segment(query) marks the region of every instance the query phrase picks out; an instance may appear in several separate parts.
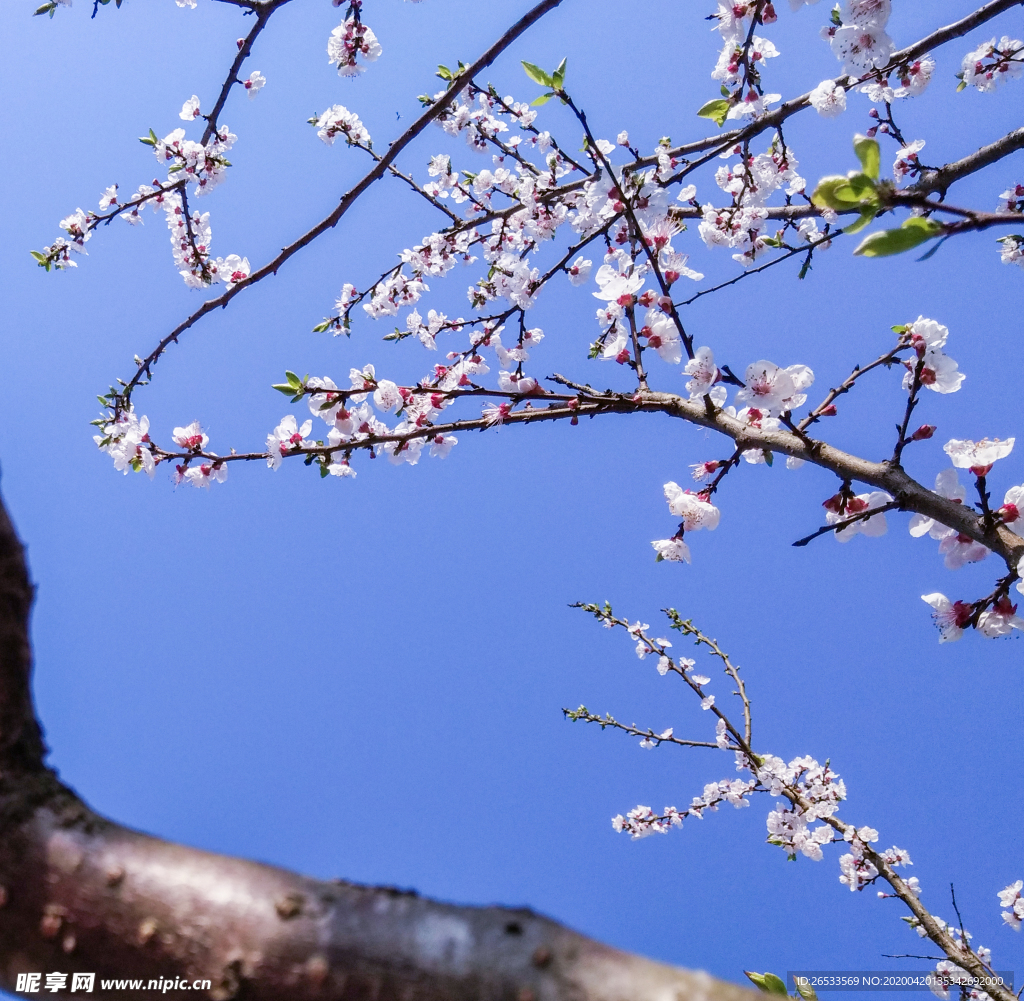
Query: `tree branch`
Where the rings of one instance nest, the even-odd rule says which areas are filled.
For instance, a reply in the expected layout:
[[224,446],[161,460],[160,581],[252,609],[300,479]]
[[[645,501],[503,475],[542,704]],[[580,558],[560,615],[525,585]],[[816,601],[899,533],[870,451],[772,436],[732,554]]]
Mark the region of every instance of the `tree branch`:
[[31,656],[27,629],[33,594],[21,544],[0,501],[0,986],[13,990],[18,972],[74,970],[96,973],[95,998],[124,997],[125,991],[101,988],[103,979],[172,980],[211,980],[201,995],[220,1001],[243,997],[249,1001],[352,1001],[359,998],[447,1001],[656,1001],[667,998],[707,1001],[752,1001],[754,993],[702,973],[677,969],[604,946],[526,909],[452,906],[392,888],[313,880],[278,868],[183,847],[125,828],[96,814],[43,763],[45,749],[30,697]]
[[275,258],[219,296],[209,300],[166,335],[138,367],[119,400],[119,408],[143,378],[150,376],[152,366],[172,342],[209,312],[224,306],[244,289],[273,274],[292,256],[338,223],[348,210],[371,185],[382,177],[401,152],[433,121],[451,105],[476,74],[491,64],[504,50],[537,21],[560,4],[563,0],[542,0],[514,24],[470,66],[455,79],[444,97],[429,107],[390,147],[388,151],[362,179],[342,197],[335,209],[319,223],[280,252]]

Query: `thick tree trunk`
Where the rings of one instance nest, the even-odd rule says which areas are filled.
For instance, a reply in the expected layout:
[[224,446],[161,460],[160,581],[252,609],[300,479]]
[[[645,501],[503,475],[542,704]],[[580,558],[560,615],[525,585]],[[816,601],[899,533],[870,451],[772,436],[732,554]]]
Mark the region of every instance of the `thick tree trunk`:
[[[673,968],[603,946],[528,910],[451,906],[390,888],[313,880],[273,867],[199,851],[132,831],[96,815],[44,765],[46,750],[31,704],[28,621],[33,595],[20,542],[0,502],[0,985],[15,990],[19,973],[42,973],[42,996],[47,973],[69,973],[64,994],[70,995],[75,972],[96,974],[92,997],[151,996],[172,982],[171,995],[185,988],[214,999],[307,999],[573,1001],[742,1001],[753,993],[702,973]],[[137,986],[103,985],[106,980],[139,982]]]

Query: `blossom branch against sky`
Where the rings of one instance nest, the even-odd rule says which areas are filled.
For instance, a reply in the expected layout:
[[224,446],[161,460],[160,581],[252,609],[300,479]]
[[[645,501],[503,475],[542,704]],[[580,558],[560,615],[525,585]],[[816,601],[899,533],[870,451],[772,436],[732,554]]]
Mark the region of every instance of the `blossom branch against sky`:
[[[493,546],[491,565],[476,573],[487,603],[506,609],[509,652],[530,646],[512,620],[531,620],[537,592],[569,585],[594,545],[620,569],[616,587],[625,586],[625,545],[636,558],[652,560],[636,574],[650,586],[701,590],[742,632],[743,651],[751,644],[785,651],[774,664],[779,682],[761,696],[776,714],[759,716],[759,732],[770,747],[815,731],[860,706],[876,726],[884,715],[869,695],[912,677],[917,662],[907,649],[930,630],[929,611],[942,639],[956,639],[968,629],[993,638],[1019,633],[1013,597],[1021,592],[1019,452],[998,453],[1017,429],[1006,421],[1005,401],[1014,398],[1007,365],[1006,305],[1017,293],[1004,284],[1016,265],[1016,242],[979,241],[978,232],[996,222],[1002,231],[1019,229],[1021,130],[982,108],[1012,106],[1020,85],[989,86],[986,66],[1016,63],[1015,49],[999,40],[1016,34],[1009,6],[987,5],[957,24],[958,36],[930,30],[964,13],[952,3],[924,12],[899,5],[885,30],[894,38],[923,38],[926,45],[907,63],[888,62],[853,75],[766,125],[789,106],[769,102],[770,91],[814,94],[813,83],[836,72],[829,43],[819,44],[814,32],[829,13],[812,6],[755,29],[754,17],[741,26],[735,43],[719,33],[711,37],[739,49],[734,80],[730,62],[722,64],[728,81],[712,77],[714,54],[703,59],[701,88],[681,89],[680,112],[667,124],[656,120],[661,100],[634,101],[637,115],[624,114],[601,88],[625,92],[631,84],[607,74],[613,61],[595,37],[593,55],[573,48],[574,33],[531,33],[494,69],[494,89],[476,76],[436,121],[448,134],[437,133],[391,160],[384,170],[416,191],[407,201],[372,184],[352,204],[334,239],[322,229],[323,258],[308,253],[280,270],[280,283],[261,283],[275,270],[248,265],[278,258],[276,247],[295,246],[291,235],[277,234],[293,222],[284,205],[295,205],[294,219],[318,219],[317,192],[356,189],[347,176],[362,154],[347,150],[347,141],[369,148],[372,128],[376,155],[412,115],[384,88],[369,95],[358,81],[337,79],[317,40],[318,71],[341,87],[310,90],[300,101],[288,92],[286,75],[272,71],[274,38],[298,52],[297,35],[283,14],[260,42],[261,75],[233,72],[259,115],[270,115],[266,101],[290,102],[288,114],[304,123],[311,108],[328,109],[302,128],[317,153],[332,158],[315,181],[295,183],[289,144],[250,118],[231,157],[238,165],[218,198],[223,197],[225,232],[242,202],[229,200],[244,191],[245,204],[257,206],[260,226],[239,225],[232,238],[239,253],[213,259],[207,242],[208,222],[188,189],[180,233],[183,259],[200,274],[214,271],[227,288],[203,314],[209,333],[178,354],[162,380],[142,395],[140,383],[153,375],[142,367],[122,422],[104,422],[99,438],[118,470],[168,471],[173,481],[213,488],[197,499],[211,512],[248,501],[263,490],[269,505],[256,531],[267,565],[290,551],[277,606],[265,611],[265,626],[280,630],[282,622],[311,622],[316,615],[353,615],[363,596],[391,609],[382,676],[411,682],[396,663],[422,661],[424,648],[432,651],[429,673],[442,688],[448,672],[462,671],[459,653],[448,653],[464,644],[478,651],[467,689],[483,688],[502,672],[485,663],[480,641],[472,636],[486,613],[469,615],[444,603],[459,587],[449,570],[466,552]],[[425,540],[425,528],[413,539],[404,531],[428,510],[438,525],[450,518],[452,538],[420,562],[404,553],[396,576],[389,556],[354,556],[362,540],[349,539],[344,565],[358,564],[371,578],[351,583],[314,571],[299,581],[296,566],[339,562],[334,533],[354,523],[355,491],[322,502],[296,492],[283,475],[253,486],[229,471],[237,461],[293,468],[302,459],[339,479],[368,471],[361,459],[385,458],[406,466],[423,456],[453,458],[440,470],[380,470],[359,480],[358,493],[396,516],[379,534],[412,552]],[[837,238],[872,211],[866,227],[898,226],[904,217],[934,220],[936,228],[918,254],[955,234],[934,258],[915,266],[849,258],[855,244]],[[810,203],[816,179],[856,166],[849,140],[855,131],[876,131],[882,167],[870,188],[874,195],[836,210]],[[609,500],[586,516],[589,541],[575,540],[572,569],[543,562],[560,551],[561,539],[535,540],[538,515],[557,517],[572,499],[584,507],[590,494],[611,493],[599,485],[601,474],[630,497],[628,509]],[[748,125],[712,133],[692,143],[657,142],[670,125],[673,131],[703,125],[691,114],[726,81],[744,104],[756,107]],[[556,96],[545,106],[529,108],[539,89],[519,69],[519,56],[550,68],[568,51],[568,80],[561,93],[571,94],[591,133],[579,153],[581,123]],[[161,318],[176,309],[146,295],[110,338],[90,340],[95,358],[109,367],[112,352],[125,351],[123,333],[146,338],[146,330],[167,329]],[[176,606],[191,638],[179,645],[178,658],[192,666],[217,644],[201,640],[211,603],[192,598],[203,582],[182,587]],[[394,628],[396,588],[416,597],[405,605],[429,604],[449,626],[418,650],[398,649],[418,612],[406,611],[401,630]],[[479,455],[493,452],[495,467],[509,477],[472,509],[461,508],[464,469],[478,469]],[[73,224],[90,233],[102,220],[141,217],[144,206],[178,190],[177,184],[110,203]],[[802,563],[768,551],[770,541],[786,544],[821,523],[813,512],[824,498],[827,532],[853,545],[798,549]],[[326,331],[364,337],[372,314],[382,321],[387,341],[409,340],[397,351],[394,346],[308,336],[305,332],[337,296],[339,306]],[[192,529],[180,536],[196,546],[188,560],[212,580],[226,566],[225,545]],[[894,321],[909,329],[918,321],[950,325],[952,359],[934,336],[916,344],[876,335]],[[824,637],[824,622],[859,614],[846,635],[837,630],[823,645],[815,675],[791,681],[811,637]],[[366,8],[385,55],[370,66],[364,82],[379,85],[402,21]],[[968,88],[958,99],[949,67],[940,58],[940,45],[975,29],[979,34],[945,56],[962,72],[964,52],[982,64],[984,72],[967,72]],[[931,81],[927,95],[934,105],[956,110],[962,127],[944,139],[924,97],[887,95]],[[947,665],[975,665],[960,672],[965,678],[984,670],[985,686],[1002,684],[965,652],[954,663],[945,645],[927,667],[951,685]],[[456,302],[465,281],[446,297],[439,279],[474,255],[471,292],[480,304]],[[117,565],[116,580],[130,580],[142,551],[158,548],[156,527],[135,538],[131,556],[93,564]],[[287,376],[288,398],[300,408],[282,416],[281,397],[261,390],[287,367],[321,373],[318,377]],[[308,511],[326,505],[317,521],[324,540],[315,553],[295,551]],[[34,474],[35,483],[60,470],[77,469],[73,443],[47,448],[53,467]],[[601,449],[601,470],[597,477],[562,480],[589,448]],[[851,568],[892,559],[892,580],[856,579],[846,587]],[[202,76],[176,87],[164,110],[174,115],[193,91],[203,91]],[[364,745],[384,757],[403,735],[367,733]],[[798,25],[832,63],[824,68],[795,43]],[[363,374],[368,360],[377,367],[357,389],[337,377],[357,364]],[[235,123],[251,105],[231,83],[228,118]],[[409,474],[450,492],[442,504],[426,499]],[[269,310],[270,290],[280,284],[291,301],[288,315]],[[879,789],[901,789],[900,762],[889,762]],[[275,323],[277,344],[258,362],[261,329]],[[932,702],[907,704],[891,710],[944,718]],[[957,488],[936,479],[938,471],[963,458]],[[891,648],[853,657],[891,626]],[[633,727],[649,742],[685,742],[686,737]],[[659,487],[670,480],[675,489],[668,498],[671,527],[654,524],[665,517]],[[558,641],[529,650],[531,664],[546,664]],[[491,39],[503,29],[480,13],[471,22]],[[229,335],[233,362],[206,366]],[[346,660],[367,657],[345,625]],[[406,357],[416,341],[430,352],[426,366]],[[440,45],[435,60],[453,63],[453,36]],[[977,644],[997,663],[1009,644]],[[884,541],[870,536],[909,522],[911,539],[892,531]],[[716,804],[740,793],[731,785],[707,795]],[[99,275],[119,262],[115,250],[91,269]],[[137,613],[156,633],[158,612],[150,606]],[[646,710],[617,710],[619,718],[660,718]],[[1016,872],[987,879],[986,887],[1012,885]],[[10,367],[17,372],[46,372],[53,381],[52,365]],[[262,177],[266,191],[254,191],[242,168]],[[874,104],[876,115],[854,125],[849,118]],[[487,746],[492,735],[474,726],[474,746]],[[33,435],[11,430],[13,453]],[[117,314],[117,302],[76,316]],[[648,539],[679,532],[653,544],[662,562],[654,565]],[[135,16],[132,1],[106,23]],[[665,755],[641,755],[656,774]],[[410,19],[430,10],[409,5],[398,11]],[[194,500],[153,501],[190,511]],[[957,592],[935,576],[957,572]],[[79,10],[61,12],[54,26],[69,24]],[[506,429],[522,424],[538,425],[525,437]],[[335,142],[334,150],[311,137],[325,131]],[[207,16],[202,0],[183,19]],[[965,275],[974,290],[991,285],[991,295],[968,294]],[[641,418],[641,413],[677,417],[675,423]],[[859,354],[876,360],[849,373]],[[124,385],[106,398],[116,412]],[[708,444],[707,432],[721,433],[726,445]],[[788,75],[791,65],[812,74],[807,80]],[[231,293],[253,285],[254,294],[238,300]],[[935,196],[958,182],[940,208]],[[103,532],[113,537],[129,523],[110,525]],[[572,670],[574,653],[554,655]],[[427,97],[428,111],[450,91]],[[142,639],[139,657],[157,656]],[[685,331],[674,325],[687,303]],[[894,595],[884,608],[874,607],[879,595]],[[672,560],[692,557],[693,566],[672,566]],[[736,729],[750,743],[749,720]],[[692,466],[699,485],[685,490]],[[383,245],[382,232],[396,232],[392,245]],[[774,720],[786,721],[787,732],[773,731]],[[692,12],[665,12],[665,18],[690,17]],[[132,501],[107,500],[108,511]],[[895,441],[897,464],[876,460],[891,456]],[[137,488],[116,484],[129,499]],[[308,608],[292,604],[291,588]],[[479,32],[470,52],[486,44]],[[263,137],[252,162],[253,138]],[[45,292],[64,303],[65,291]],[[130,122],[125,136],[144,130]],[[983,560],[996,554],[1005,568]],[[633,485],[643,483],[645,493],[634,496]],[[396,729],[420,725],[407,718]]]
[[[698,673],[695,660],[669,656],[670,640],[651,638],[648,624],[615,617],[610,605],[577,604],[608,629],[624,628],[635,643],[638,658],[656,657],[659,675],[678,674],[700,701],[701,710],[712,710],[717,719],[717,742],[677,741],[671,728],[661,735],[617,723],[610,715],[598,716],[582,706],[577,710],[562,709],[568,720],[592,722],[642,738],[640,746],[648,750],[663,743],[708,747],[733,753],[736,771],[753,776],[748,780],[725,780],[705,785],[703,795],[694,798],[685,810],[668,807],[659,815],[648,806],[638,806],[625,815],[618,815],[611,821],[616,832],[628,832],[636,840],[684,826],[685,819],[701,819],[727,801],[736,808],[749,807],[752,795],[763,793],[786,799],[767,815],[768,843],[782,847],[793,861],[799,853],[817,862],[824,859],[823,847],[837,842],[850,850],[839,859],[840,882],[856,893],[884,881],[892,892],[878,892],[878,898],[897,897],[910,910],[909,925],[941,948],[946,958],[938,963],[937,973],[948,982],[965,973],[987,984],[986,998],[1015,1001],[1017,994],[997,980],[990,949],[972,946],[957,909],[959,932],[924,906],[918,877],[907,878],[896,870],[913,864],[908,851],[898,848],[878,850],[879,832],[871,827],[853,825],[838,816],[839,804],[847,798],[847,787],[827,761],[824,767],[808,756],[785,763],[780,757],[752,747],[750,739],[750,704],[742,685],[733,693],[742,697],[746,732],[742,736],[708,691],[711,679]],[[707,647],[711,655],[723,661],[728,677],[739,685],[738,672],[716,642],[671,609],[665,609],[671,628]],[[1019,882],[998,893],[1002,906],[1015,908],[1003,920],[1015,927]]]
[[[502,371],[501,388],[507,394],[510,403],[500,403],[486,411],[480,420],[461,420],[437,426],[433,412],[453,401],[443,395],[439,406],[432,402],[426,410],[421,409],[417,418],[411,425],[408,420],[392,430],[375,418],[358,435],[360,447],[374,449],[377,445],[389,454],[392,460],[416,463],[420,449],[431,440],[431,454],[446,455],[458,438],[451,433],[516,421],[512,416],[516,405],[532,393],[543,392],[535,379],[527,377],[522,364],[528,359],[524,338],[530,335],[535,345],[542,333],[525,330],[525,310],[530,306],[536,293],[556,275],[565,270],[577,251],[598,235],[607,243],[609,260],[616,262],[614,267],[609,262],[597,274],[600,292],[594,294],[609,303],[599,319],[607,329],[600,335],[591,352],[600,352],[604,358],[614,358],[620,364],[627,362],[636,376],[639,395],[649,392],[643,352],[654,348],[665,360],[676,360],[677,344],[683,347],[691,361],[695,358],[693,340],[682,324],[668,289],[682,272],[695,280],[704,277],[686,267],[686,255],[680,256],[672,250],[671,235],[679,230],[679,212],[673,217],[672,210],[659,215],[651,199],[658,197],[670,181],[681,180],[713,155],[709,154],[674,174],[678,162],[666,152],[659,154],[657,171],[649,176],[623,169],[617,177],[609,155],[616,147],[592,134],[584,113],[563,88],[564,62],[553,78],[535,66],[526,64],[530,76],[552,88],[548,97],[555,97],[568,106],[585,132],[585,151],[594,164],[596,184],[611,204],[611,212],[598,228],[590,224],[585,227],[575,222],[577,230],[583,230],[585,239],[569,249],[558,263],[541,276],[525,264],[515,263],[506,253],[507,263],[499,255],[497,268],[492,265],[491,275],[497,270],[503,277],[498,285],[508,285],[504,293],[497,291],[497,286],[479,283],[481,297],[477,306],[505,294],[514,305],[494,320],[468,320],[469,327],[483,322],[482,343],[496,345],[503,367],[516,362],[514,372]],[[336,106],[331,112],[345,121],[340,127],[346,131],[348,142],[371,152],[377,161],[378,178],[385,168],[396,172],[392,161],[403,143],[409,141],[433,116],[438,118],[448,130],[458,132],[470,125],[469,138],[483,147],[492,143],[500,151],[499,161],[511,154],[521,169],[527,169],[524,176],[542,180],[544,175],[518,152],[496,137],[508,127],[485,112],[477,124],[464,105],[453,104],[459,90],[459,80],[470,85],[470,95],[475,95],[483,109],[497,107],[526,129],[531,142],[554,145],[555,151],[548,165],[550,169],[549,187],[556,184],[560,168],[563,173],[579,168],[575,161],[566,165],[559,154],[557,144],[550,142],[534,125],[535,113],[526,111],[526,105],[517,105],[511,97],[503,100],[472,82],[472,68],[456,75],[442,67],[440,75],[448,81],[447,89],[434,98],[423,97],[423,101],[429,108],[399,143],[394,144],[386,157],[376,157],[369,143],[369,138],[357,119],[346,118],[347,109]],[[793,195],[803,195],[804,181],[797,175],[791,161],[791,154],[781,135],[781,124],[767,156],[756,157],[750,154],[749,139],[744,137],[732,152],[742,154],[741,164],[735,168],[722,168],[715,174],[720,187],[734,196],[732,209],[702,208],[701,234],[713,246],[724,241],[727,246],[747,246],[741,253],[734,255],[738,261],[749,266],[762,249],[774,247],[785,250],[788,257],[801,248],[792,248],[782,240],[782,232],[772,239],[753,230],[748,235],[740,229],[743,242],[735,235],[736,218],[746,215],[753,220],[768,217],[761,207],[752,210],[744,207],[750,198],[759,207],[764,201],[764,194],[757,192],[766,186],[764,177],[755,178],[755,170],[768,171],[776,176],[767,183],[768,194],[787,180],[787,208]],[[148,432],[136,436],[130,410],[131,391],[144,374],[151,377],[151,365],[173,339],[203,313],[196,313],[166,338],[148,358],[140,362],[140,367],[132,381],[126,384],[124,391],[113,392],[109,398],[114,422],[102,425],[105,432],[97,438],[102,447],[116,450],[115,464],[121,461],[122,445],[126,442],[135,468],[141,463],[151,474],[155,465],[163,461],[176,461],[176,482],[186,479],[196,485],[209,486],[214,479],[223,480],[226,477],[228,463],[262,457],[258,453],[232,453],[230,457],[198,450],[176,453],[157,446]],[[333,431],[338,437],[325,444],[307,442],[305,429],[300,434],[293,418],[281,424],[270,439],[270,465],[276,469],[284,458],[302,456],[308,464],[316,460],[323,475],[333,473],[345,477],[355,475],[348,461],[353,449],[351,433],[343,429]],[[787,452],[792,462],[808,461],[825,466],[839,473],[844,484],[855,478],[848,464],[839,470],[819,461],[820,444],[806,434],[806,427],[821,415],[816,411],[795,425],[789,412],[806,397],[793,395],[791,402],[781,396],[775,410],[769,409],[767,417],[762,417],[762,410],[748,408],[740,414],[744,424],[765,431],[775,431],[782,422],[801,442],[807,455]],[[853,209],[861,213],[856,229],[891,202],[896,204],[878,180],[877,142],[859,136],[854,147],[869,173],[855,176],[868,179],[860,186],[865,195],[857,195]],[[427,287],[420,277],[410,283],[401,267],[389,271],[373,287],[373,302],[363,306],[374,315],[396,313],[399,302],[414,304]],[[1016,221],[1017,213],[977,213],[945,204],[938,207],[961,218],[950,227],[928,221],[927,238],[948,237],[956,232],[983,228],[1000,221]],[[912,439],[908,426],[926,375],[931,389],[936,376],[921,354],[908,386],[910,393],[892,462],[898,469],[902,451],[911,440],[922,440],[916,431]],[[197,280],[208,281],[209,267],[206,260],[207,237],[204,236],[204,247],[197,245],[195,226],[206,226],[205,217],[194,220],[188,211],[184,188],[181,189],[184,216],[183,260],[192,260],[190,272]],[[869,534],[885,529],[884,517],[846,510],[845,499],[836,511],[829,509],[830,524],[835,524],[836,538],[847,539],[852,531],[863,531]],[[478,342],[460,355],[457,367],[438,367],[434,378],[423,383],[432,388],[444,389],[451,372],[462,372],[458,383],[484,388],[471,380],[474,375],[484,373],[488,368],[475,350]],[[227,297],[235,290],[276,271],[276,265],[270,265],[253,275],[247,261],[236,256],[216,260],[216,273],[228,286]],[[745,65],[746,85],[751,88],[743,101],[765,100],[758,75],[750,66],[755,38],[752,30],[761,9],[756,3],[753,8],[754,16],[742,25],[743,38],[737,59]],[[428,347],[434,347],[436,334],[442,330],[459,330],[468,322],[460,318],[450,321],[439,313],[423,333],[418,312],[411,313],[406,333],[396,329],[395,338],[416,332]],[[474,192],[451,180],[452,191],[462,192],[463,200],[470,200],[470,214],[485,212],[490,205],[489,188],[499,183],[497,176],[486,170],[489,179],[481,186],[482,175],[468,175],[473,181]],[[846,196],[828,178],[818,188],[828,192],[811,199],[826,217],[831,209],[846,211]],[[815,227],[799,229],[808,246],[801,276],[810,268],[812,251],[832,243],[828,231],[820,236]],[[517,314],[520,330],[514,357],[498,343],[503,323]],[[332,216],[318,227],[320,233],[339,220],[346,203],[352,204],[375,176],[372,171],[344,200]],[[348,331],[350,310],[368,294],[345,290],[339,303],[339,315],[343,317],[342,329]],[[771,461],[772,449],[763,445],[757,448],[741,447],[736,450],[749,461]],[[878,493],[879,502],[869,502],[873,509],[877,505],[888,505],[885,509],[907,506],[907,492],[904,489],[897,500],[884,490]],[[480,239],[476,229],[465,229],[456,223],[458,233],[465,233],[467,238],[456,246],[469,262],[468,249]],[[443,185],[431,191],[421,188],[407,175],[399,174],[430,202],[438,207],[437,194],[448,196]],[[593,412],[589,406],[578,412],[575,406],[549,413],[546,419],[568,415],[575,424],[580,416]],[[728,459],[708,491],[708,495],[717,491],[723,478],[735,466],[738,459]],[[654,274],[659,289],[639,295],[648,269]],[[705,395],[704,415],[714,416],[715,408],[725,400]],[[982,503],[982,523],[987,536],[998,529]],[[726,101],[730,116],[740,106],[735,103],[743,93],[742,87]],[[759,388],[743,389],[737,397],[740,402],[746,392],[750,398],[744,402],[758,402]],[[932,206],[914,193],[905,198],[926,212]],[[419,255],[419,267],[430,252],[427,244],[405,253]],[[1009,567],[1015,567],[1019,555],[1011,548],[1003,553]],[[502,42],[491,49],[492,57],[515,36],[515,31],[506,33]],[[641,330],[636,315],[636,305],[649,307]],[[539,247],[536,237],[527,243],[518,257],[521,262],[526,253]],[[682,544],[680,534],[676,536],[680,558],[690,559],[689,549]],[[404,399],[423,400],[410,386],[401,390]],[[563,210],[563,218],[579,207],[576,194]],[[915,154],[907,160],[907,172],[920,173]],[[763,119],[768,112],[746,107],[743,113],[754,115],[755,120]],[[500,248],[506,236],[506,219],[501,220],[497,246]],[[450,179],[450,159],[434,158]],[[224,295],[203,305],[206,311],[215,305],[227,305]],[[876,73],[872,66],[870,76],[878,81],[888,71],[889,63]],[[903,143],[902,134],[895,128],[890,104],[886,119]],[[694,200],[692,186],[679,195],[681,201]],[[834,414],[834,402],[829,398],[820,413]],[[726,34],[726,51],[731,43],[724,19],[718,28]],[[953,38],[960,29],[944,29],[943,38]],[[398,389],[390,380],[379,383],[375,401],[386,384]],[[317,120],[323,138],[327,116]],[[963,534],[980,544],[983,540],[969,531]],[[763,39],[755,44],[767,52],[770,46]],[[953,392],[959,386],[959,381],[940,391]],[[624,132],[618,145],[628,147],[628,138]],[[633,206],[634,201],[643,206],[643,218]],[[488,200],[485,206],[476,197],[477,190]],[[677,416],[691,417],[683,410],[673,407]],[[730,285],[730,281],[714,287],[715,292]],[[727,365],[719,371],[731,376],[731,370]],[[884,242],[891,234],[875,233]],[[435,264],[427,264],[427,273],[434,273]],[[229,74],[229,80],[236,78],[237,66]],[[991,162],[990,158],[978,158],[978,164]],[[446,207],[442,208],[449,219],[455,218]],[[875,31],[874,21],[864,30]],[[309,240],[315,238],[315,230],[307,234]],[[158,152],[164,147],[154,139]],[[449,265],[436,273],[443,276]],[[479,61],[480,66],[487,64],[487,57]],[[923,146],[923,141],[914,145],[914,150]],[[531,16],[540,17],[539,7]],[[624,251],[623,244],[629,243],[629,252]],[[940,351],[937,357],[949,361]],[[862,243],[859,253],[871,240]],[[292,244],[292,252],[302,243]],[[304,384],[296,399],[304,394]],[[190,462],[198,463],[190,472]],[[663,557],[669,550],[658,550]],[[917,515],[924,512],[911,507]],[[897,158],[897,169],[903,161]],[[668,328],[657,325],[664,321]],[[994,13],[995,5],[986,14]],[[914,484],[920,494],[920,484]],[[866,165],[873,156],[871,167]],[[404,404],[397,405],[400,413]],[[620,248],[613,252],[613,244]],[[528,414],[528,421],[536,418]],[[198,114],[198,104],[193,114]]]

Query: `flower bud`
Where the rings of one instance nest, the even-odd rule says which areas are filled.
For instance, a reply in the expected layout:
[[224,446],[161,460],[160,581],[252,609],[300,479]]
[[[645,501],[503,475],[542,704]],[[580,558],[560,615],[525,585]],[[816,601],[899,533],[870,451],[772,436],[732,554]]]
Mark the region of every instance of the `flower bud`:
[[910,440],[915,441],[919,441],[928,439],[932,437],[936,430],[936,426],[924,424],[920,427],[910,436]]
[[1006,503],[995,512],[1004,524],[1010,524],[1018,520],[1020,516],[1019,508],[1014,504]]

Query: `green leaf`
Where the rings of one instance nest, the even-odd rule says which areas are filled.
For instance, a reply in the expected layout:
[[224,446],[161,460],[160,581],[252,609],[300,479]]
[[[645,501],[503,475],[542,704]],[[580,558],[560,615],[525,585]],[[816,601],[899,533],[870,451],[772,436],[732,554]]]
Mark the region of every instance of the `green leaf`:
[[864,173],[873,180],[877,180],[879,176],[880,156],[880,148],[877,140],[858,134],[854,138],[853,146]]
[[773,452],[768,449],[762,449],[762,454],[764,458],[766,463],[769,467],[773,467],[774,457]]
[[728,100],[720,99],[714,99],[704,104],[697,112],[698,117],[703,117],[712,120],[721,128],[726,118],[731,105]]
[[271,388],[276,390],[290,397],[294,392],[294,388],[287,384],[272,384]]
[[557,90],[561,90],[563,86],[565,76],[567,59],[563,58],[558,66],[552,75],[552,87]]
[[542,86],[549,87],[553,87],[553,81],[550,75],[539,67],[524,60],[522,64],[527,75],[534,82]]
[[871,257],[880,257],[896,255],[911,249],[939,235],[943,230],[942,226],[932,220],[921,217],[913,217],[906,220],[899,229],[879,231],[868,235],[853,252],[857,255]]
[[817,1001],[817,994],[807,981],[807,979],[794,977],[796,989],[801,998],[805,1001]]
[[875,207],[873,206],[862,212],[858,219],[847,226],[843,226],[843,232],[847,234],[853,234],[861,230],[874,220],[876,212]]
[[437,76],[444,80],[449,81],[453,79],[453,74],[450,69],[442,64],[438,66]]
[[548,102],[551,98],[556,96],[554,93],[550,92],[540,96],[531,102],[531,107],[537,107],[542,106]]
[[777,976],[769,972],[761,974],[750,971],[744,971],[745,975],[763,992],[777,995],[788,996],[785,983]]
[[39,252],[35,251],[30,251],[30,252],[34,259],[42,265],[46,264],[47,258],[44,254]]
[[819,207],[827,207],[839,211],[845,211],[858,206],[873,206],[877,207],[880,203],[877,189],[874,180],[863,172],[851,172],[845,177],[834,175],[823,178],[813,192],[811,198],[812,203]]
[[330,319],[326,319],[326,320],[312,328],[312,332],[317,333],[324,332],[329,329],[333,321]]
[[962,78],[956,88],[956,93],[960,93],[968,86],[966,82]]
[[293,390],[298,389],[302,387],[302,381],[293,371],[286,371],[286,377]]
[[836,192],[847,185],[848,178],[838,175],[831,175],[821,179],[812,193],[811,203],[820,208],[830,208],[834,210],[849,207],[844,203],[839,201],[836,196]]
[[847,184],[836,189],[833,195],[840,201],[852,205],[861,204],[868,200],[877,205],[878,195],[874,180],[864,173],[850,173],[847,177]]

